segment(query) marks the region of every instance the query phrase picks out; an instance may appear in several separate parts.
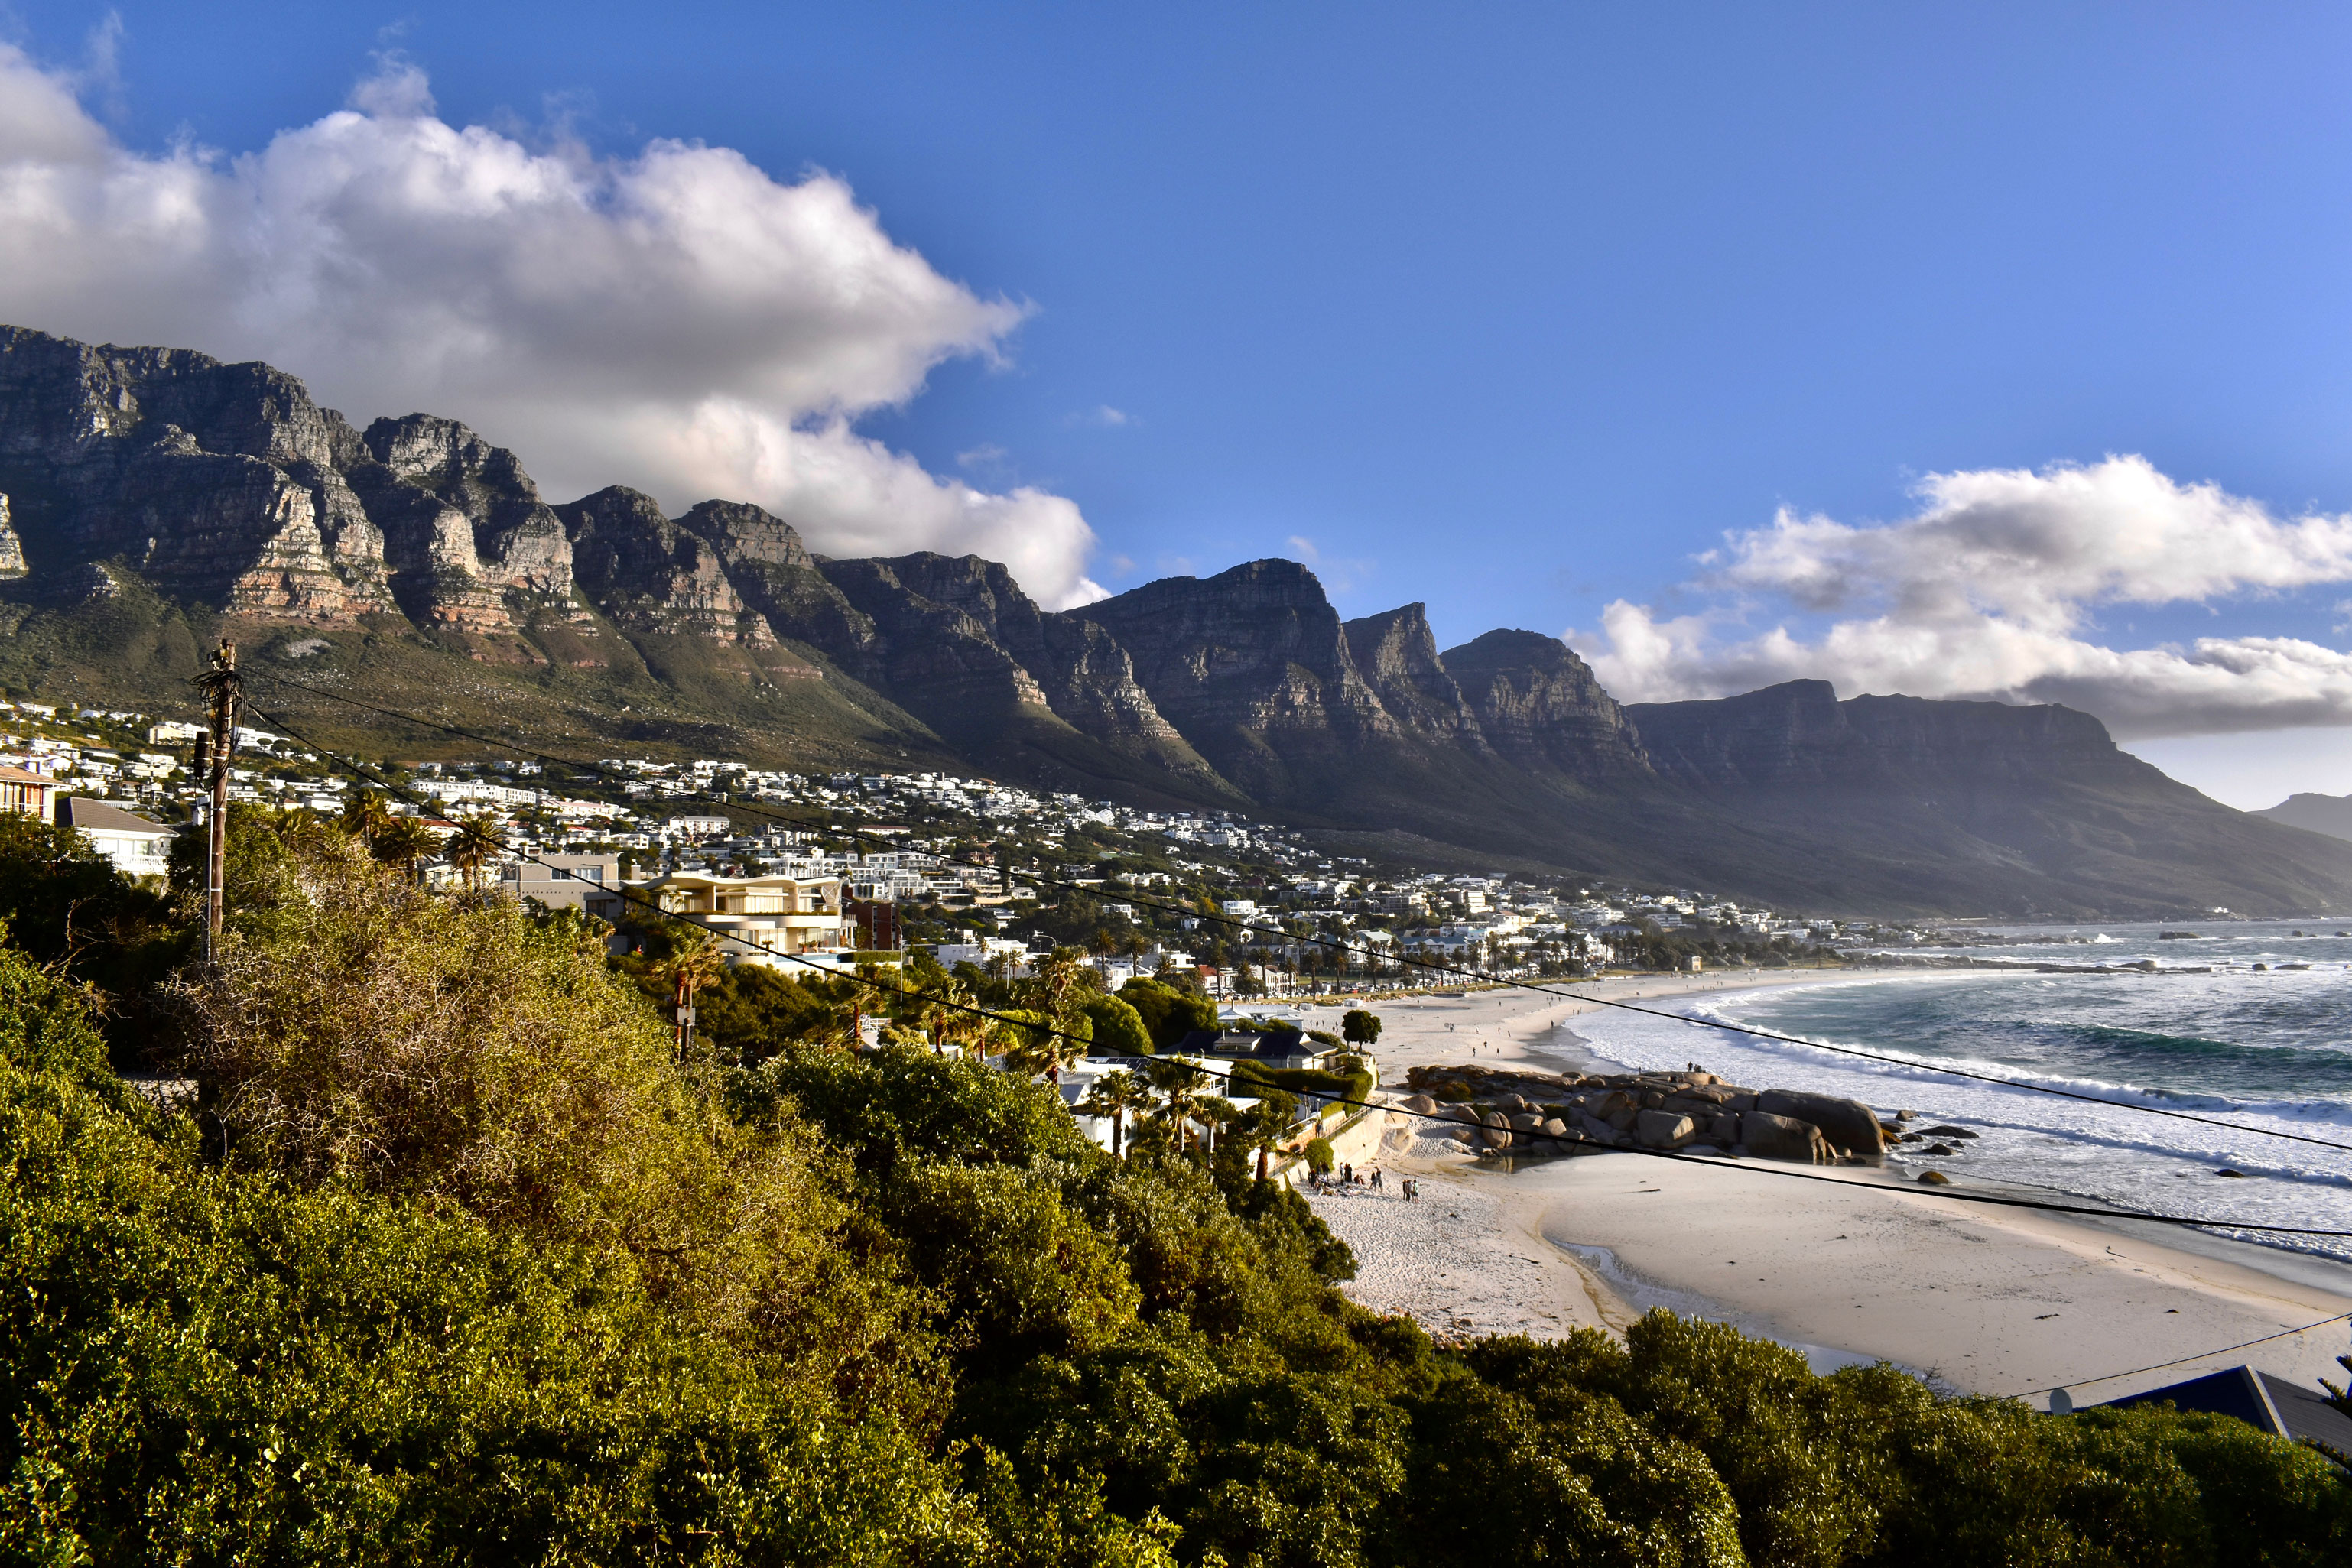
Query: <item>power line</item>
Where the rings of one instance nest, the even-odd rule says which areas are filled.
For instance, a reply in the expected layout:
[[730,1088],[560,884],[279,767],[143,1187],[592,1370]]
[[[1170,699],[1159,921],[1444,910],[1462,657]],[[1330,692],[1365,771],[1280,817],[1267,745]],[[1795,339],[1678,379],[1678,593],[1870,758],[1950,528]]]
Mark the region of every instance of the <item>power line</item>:
[[2021,1399],[2054,1392],[2058,1389],[2089,1385],[2205,1360],[2283,1338],[2293,1337],[2334,1323],[2352,1320],[2352,1314],[2339,1314],[2299,1327],[2283,1331],[2239,1343],[2126,1371],[2023,1392],[2016,1395],[1995,1396],[2006,1399]]
[[[1237,917],[1161,902],[1129,892],[1124,900],[1141,907],[1293,942],[1310,943],[1325,949],[1645,1016],[1933,1073],[2351,1153],[2352,1143],[2233,1122],[2192,1112],[2116,1100],[2099,1095],[1811,1040],[1727,1020],[1675,1012],[1606,997],[1584,994],[1420,956],[1400,954],[1391,958],[1367,946],[1320,936],[1300,937],[1279,927],[1258,925]],[[541,761],[574,768],[605,779],[612,776],[602,766],[541,752],[518,743],[385,707],[276,675],[252,672],[253,676],[385,716],[432,728]],[[748,814],[871,843],[880,842],[874,835],[741,802],[732,802]],[[1074,881],[1014,868],[1008,873],[1037,886],[1087,892]]]

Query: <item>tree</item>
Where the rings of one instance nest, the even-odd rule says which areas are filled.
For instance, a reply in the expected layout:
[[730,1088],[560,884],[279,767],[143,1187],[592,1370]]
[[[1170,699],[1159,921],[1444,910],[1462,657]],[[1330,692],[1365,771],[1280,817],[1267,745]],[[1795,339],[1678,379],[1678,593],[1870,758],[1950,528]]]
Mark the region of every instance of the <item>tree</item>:
[[434,834],[415,816],[395,817],[368,841],[377,861],[399,870],[412,881],[416,881],[419,864],[438,847]]
[[1117,1157],[1124,1154],[1124,1118],[1127,1112],[1147,1107],[1153,1102],[1150,1088],[1133,1072],[1121,1068],[1098,1078],[1088,1094],[1076,1108],[1087,1115],[1110,1117],[1112,1124],[1112,1155]]
[[1147,1056],[1153,1053],[1153,1041],[1138,1009],[1120,997],[1096,997],[1083,1003],[1081,1012],[1092,1021],[1091,1053],[1100,1056]]
[[692,1036],[691,1011],[696,993],[719,977],[724,963],[719,940],[705,929],[687,929],[673,936],[671,951],[661,966],[674,990],[675,1049],[683,1056]]
[[468,816],[460,822],[445,847],[445,857],[450,864],[465,873],[469,892],[479,893],[482,869],[505,853],[505,844],[492,825],[495,819],[486,814]]
[[1076,1011],[1057,1022],[1054,1015],[1038,1009],[1012,1009],[1000,1014],[1012,1038],[1006,1053],[1009,1064],[1029,1076],[1058,1072],[1086,1052],[1091,1042],[1092,1021],[1084,1011]]
[[1182,1059],[1155,1058],[1142,1069],[1147,1081],[1161,1098],[1160,1116],[1180,1153],[1184,1145],[1186,1125],[1192,1117],[1210,1082],[1210,1074],[1199,1065]]
[[1135,1009],[1149,1034],[1155,1050],[1163,1051],[1179,1045],[1191,1032],[1216,1028],[1217,1008],[1205,997],[1149,978],[1138,977],[1129,980],[1117,994]]
[[1248,1084],[1244,1092],[1258,1102],[1230,1122],[1228,1131],[1244,1139],[1244,1148],[1254,1149],[1256,1155],[1255,1177],[1260,1181],[1267,1180],[1269,1153],[1278,1145],[1297,1120],[1297,1102],[1292,1094],[1268,1085]]
[[1378,1015],[1365,1009],[1350,1009],[1342,1017],[1342,1037],[1348,1043],[1367,1046],[1376,1044],[1381,1030],[1381,1021]]
[[394,821],[382,796],[373,789],[362,789],[354,792],[346,802],[340,820],[343,830],[372,848],[376,839]]

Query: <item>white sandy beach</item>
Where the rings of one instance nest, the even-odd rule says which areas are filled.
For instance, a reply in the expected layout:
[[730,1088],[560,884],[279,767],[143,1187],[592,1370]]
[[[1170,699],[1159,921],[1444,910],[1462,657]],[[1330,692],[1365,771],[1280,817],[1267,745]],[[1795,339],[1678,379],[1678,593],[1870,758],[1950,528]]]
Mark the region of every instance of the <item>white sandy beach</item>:
[[[2352,1311],[2352,1266],[2136,1222],[2091,1221],[1944,1199],[1890,1170],[1814,1171],[1762,1161],[1669,1161],[1628,1154],[1531,1162],[1513,1175],[1428,1138],[1405,1139],[1399,1124],[1366,1126],[1353,1155],[1361,1163],[1380,1146],[1390,1195],[1318,1200],[1318,1209],[1360,1256],[1349,1294],[1378,1310],[1409,1312],[1434,1332],[1561,1333],[1576,1326],[1619,1328],[1653,1304],[1716,1318],[1808,1350],[1819,1366],[1885,1358],[1964,1393],[2009,1396],[2065,1385],[2088,1404],[2245,1362],[2300,1382],[2341,1374],[2333,1358],[2352,1348],[2345,1322],[2235,1351],[2221,1349]],[[1590,1005],[1524,991],[1500,990],[1383,1004],[1378,1058],[1391,1086],[1412,1064],[1461,1062],[1553,1071],[1591,1060],[1559,1025]],[[1575,989],[1632,998],[1821,980],[1820,970],[1748,976],[1652,977],[1576,985]],[[1397,1202],[1394,1183],[1403,1174],[1423,1179],[1422,1204]],[[2132,1376],[2107,1375],[2182,1357],[2183,1364]],[[1833,1183],[1797,1180],[1774,1171],[1835,1176]]]

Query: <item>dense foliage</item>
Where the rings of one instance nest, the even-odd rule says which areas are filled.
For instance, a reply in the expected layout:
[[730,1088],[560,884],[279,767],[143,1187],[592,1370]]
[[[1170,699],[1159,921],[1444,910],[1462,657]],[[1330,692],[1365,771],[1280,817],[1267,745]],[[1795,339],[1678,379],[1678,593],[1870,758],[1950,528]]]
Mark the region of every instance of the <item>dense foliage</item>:
[[[1788,1349],[1655,1312],[1624,1336],[1440,1344],[1337,1293],[1353,1261],[1295,1194],[1254,1177],[1241,1136],[1210,1158],[1146,1136],[1120,1161],[1087,1144],[1050,1090],[978,1062],[952,1009],[933,1013],[924,1043],[847,1050],[837,1015],[888,1003],[908,1029],[919,1009],[866,979],[804,982],[729,969],[702,993],[709,1039],[681,1060],[656,1009],[658,952],[614,967],[589,930],[485,897],[433,895],[337,836],[252,818],[241,862],[257,901],[210,968],[190,964],[159,991],[196,1099],[159,1110],[116,1077],[84,982],[13,946],[0,959],[0,1558],[34,1563],[963,1563],[1014,1564],[2324,1564],[2352,1550],[2347,1488],[2326,1460],[2224,1418],[2141,1409],[2047,1417],[2013,1404],[1946,1399],[1885,1366],[1816,1376]],[[1027,998],[1039,1019],[1097,1017],[1075,981]]]

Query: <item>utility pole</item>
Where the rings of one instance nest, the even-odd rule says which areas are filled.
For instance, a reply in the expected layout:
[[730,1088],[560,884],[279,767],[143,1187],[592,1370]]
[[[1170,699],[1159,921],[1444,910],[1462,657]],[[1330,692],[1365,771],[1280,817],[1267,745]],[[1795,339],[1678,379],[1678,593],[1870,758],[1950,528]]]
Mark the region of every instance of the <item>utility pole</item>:
[[224,636],[212,658],[210,670],[197,681],[209,698],[211,713],[207,751],[210,766],[211,803],[208,822],[206,891],[206,960],[210,963],[222,929],[224,915],[227,796],[237,707],[240,695],[234,643]]

